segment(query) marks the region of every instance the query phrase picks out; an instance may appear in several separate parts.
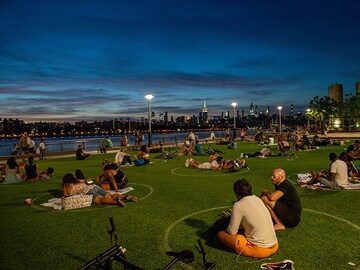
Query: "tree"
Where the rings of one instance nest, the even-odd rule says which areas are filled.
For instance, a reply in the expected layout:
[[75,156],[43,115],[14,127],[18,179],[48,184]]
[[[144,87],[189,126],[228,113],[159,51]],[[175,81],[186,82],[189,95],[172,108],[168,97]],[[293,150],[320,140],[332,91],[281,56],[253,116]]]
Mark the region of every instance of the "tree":
[[321,127],[321,131],[323,134],[324,130],[324,122],[328,122],[330,118],[339,117],[341,113],[341,104],[340,104],[333,99],[327,96],[320,98],[316,95],[309,103],[309,107],[311,111],[311,116],[313,117],[315,121],[319,121]]
[[355,126],[358,119],[359,121],[360,117],[360,96],[354,96],[350,95],[352,96],[348,99],[345,99],[343,111],[344,111],[344,117],[347,122],[348,123],[346,123],[350,131],[351,123],[352,122],[353,122]]

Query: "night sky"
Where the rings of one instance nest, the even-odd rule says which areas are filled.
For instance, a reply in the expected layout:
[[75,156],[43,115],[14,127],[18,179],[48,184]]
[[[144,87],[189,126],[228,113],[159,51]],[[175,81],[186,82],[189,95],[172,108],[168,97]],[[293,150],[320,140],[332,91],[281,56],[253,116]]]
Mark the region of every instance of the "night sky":
[[310,100],[315,96],[326,97],[328,86],[333,83],[344,84],[344,94],[355,93],[355,83],[360,80],[360,0],[333,1],[329,0],[311,1],[271,0],[246,1],[240,0],[178,0],[150,1],[130,0],[70,0],[0,0],[0,118],[18,118],[28,121],[49,120],[54,121],[105,120],[125,118],[129,117],[134,120],[147,116],[147,102],[144,97],[148,92],[153,94],[152,109],[156,114],[168,112],[169,116],[197,115],[206,100],[210,117],[225,111],[232,111],[231,102],[237,102],[240,110],[244,109],[247,115],[251,102],[263,111],[269,105],[272,113],[276,113],[276,106],[283,105],[285,114],[293,103],[296,111],[306,109]]

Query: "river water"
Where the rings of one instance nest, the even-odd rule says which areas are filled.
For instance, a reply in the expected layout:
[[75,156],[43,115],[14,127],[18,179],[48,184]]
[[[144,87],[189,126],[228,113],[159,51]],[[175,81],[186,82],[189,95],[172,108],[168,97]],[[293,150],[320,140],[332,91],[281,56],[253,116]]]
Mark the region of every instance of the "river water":
[[[86,151],[98,150],[99,140],[105,138],[105,136],[79,136],[77,137],[54,137],[44,138],[47,150],[45,151],[50,152],[75,151],[79,144],[83,144]],[[152,134],[152,143],[156,144],[160,139],[163,143],[176,142],[180,143],[184,141],[185,137],[189,135],[189,132],[182,133],[170,133]],[[14,148],[14,144],[18,143],[20,139],[16,138],[17,139],[6,139],[0,140],[0,156],[4,156],[11,155],[11,153]],[[118,136],[109,136],[112,142],[114,147],[119,147],[123,135]],[[211,132],[207,131],[205,132],[194,132],[198,139],[202,140],[203,139],[209,138]],[[225,131],[213,131],[217,139],[225,136]],[[135,139],[133,134],[127,135],[130,145],[134,145]],[[144,134],[144,140],[141,144],[148,144],[148,134]],[[34,138],[36,147],[38,147],[40,139]],[[236,136],[239,136],[239,131],[237,130]]]

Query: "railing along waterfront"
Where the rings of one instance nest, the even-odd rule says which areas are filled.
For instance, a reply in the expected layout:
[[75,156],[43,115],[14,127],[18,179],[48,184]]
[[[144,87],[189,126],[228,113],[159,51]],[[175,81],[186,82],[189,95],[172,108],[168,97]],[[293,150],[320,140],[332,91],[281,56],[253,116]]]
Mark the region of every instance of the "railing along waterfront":
[[[80,143],[81,143],[86,151],[91,151],[98,150],[100,140],[105,139],[105,136],[84,136],[80,137],[65,137],[61,138],[57,137],[52,137],[44,138],[47,153],[75,151]],[[177,145],[178,143],[182,143],[189,134],[189,132],[180,132],[176,133],[152,133],[152,143],[156,144],[160,141],[165,144],[172,144]],[[0,141],[0,156],[10,156],[15,144],[19,143],[19,138],[15,139],[8,139]],[[119,136],[109,136],[109,138],[112,142],[114,147],[120,147],[124,134]],[[207,139],[210,135],[210,131],[202,131],[200,132],[194,132],[198,139],[203,140]],[[126,134],[130,145],[135,145],[135,138],[134,134]],[[225,136],[225,131],[213,131],[217,139]],[[141,144],[148,144],[148,134],[144,132],[144,138]],[[34,139],[36,147],[38,147],[40,139],[36,138]]]

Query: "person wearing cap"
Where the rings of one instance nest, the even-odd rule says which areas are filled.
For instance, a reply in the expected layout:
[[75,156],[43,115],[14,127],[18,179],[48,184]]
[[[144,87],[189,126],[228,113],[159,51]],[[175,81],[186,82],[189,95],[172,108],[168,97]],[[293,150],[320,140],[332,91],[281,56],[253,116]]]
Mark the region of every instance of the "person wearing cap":
[[268,189],[263,189],[260,194],[261,199],[269,211],[274,223],[274,230],[284,230],[287,228],[294,227],[298,225],[300,221],[301,211],[302,213],[302,207],[299,195],[295,188],[290,181],[286,179],[286,175],[284,170],[280,168],[276,168],[272,173],[271,180],[275,187],[275,191],[271,193]]

